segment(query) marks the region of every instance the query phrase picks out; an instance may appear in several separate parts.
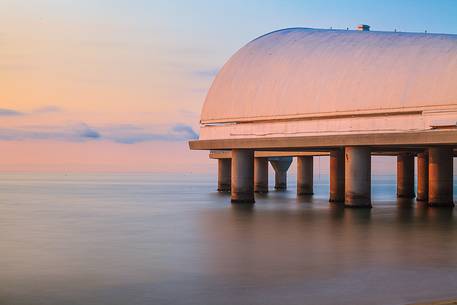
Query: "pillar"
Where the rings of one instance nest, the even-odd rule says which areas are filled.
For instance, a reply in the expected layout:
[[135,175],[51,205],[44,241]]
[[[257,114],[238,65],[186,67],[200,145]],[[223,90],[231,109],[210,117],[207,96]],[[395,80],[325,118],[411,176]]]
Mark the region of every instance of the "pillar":
[[275,190],[286,190],[287,188],[287,171],[275,171]]
[[313,156],[298,156],[297,159],[297,195],[313,195]]
[[345,206],[350,207],[356,207],[371,208],[371,155],[370,148],[366,147],[345,147]]
[[218,189],[216,189],[220,192],[230,192],[231,186],[231,159],[227,158],[225,159],[218,159]]
[[345,166],[344,149],[334,150],[330,151],[330,195],[329,202],[344,202],[345,194]]
[[255,157],[254,160],[254,191],[258,193],[267,193],[268,191],[268,158],[264,157]]
[[254,151],[247,149],[233,149],[232,152],[232,165],[231,172],[232,170],[231,185],[231,203],[254,203]]
[[453,199],[453,149],[449,147],[440,146],[442,147],[429,147],[429,206],[450,207],[454,206]]
[[397,157],[397,197],[402,198],[415,198],[414,187],[414,155],[410,153],[400,153]]
[[287,188],[287,171],[289,168],[292,162],[292,157],[276,157],[272,158],[269,158],[271,164],[275,171],[275,189],[278,190],[286,190]]
[[419,201],[428,201],[428,190],[429,186],[428,179],[429,181],[428,164],[428,154],[429,153],[425,152],[423,153],[419,153],[417,156],[417,196],[416,200]]

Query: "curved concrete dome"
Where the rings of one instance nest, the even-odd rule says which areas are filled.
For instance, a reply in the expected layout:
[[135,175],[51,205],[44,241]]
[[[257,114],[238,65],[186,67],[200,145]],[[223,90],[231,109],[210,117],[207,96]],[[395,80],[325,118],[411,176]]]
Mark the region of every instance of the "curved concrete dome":
[[224,66],[216,77],[210,89],[203,107],[201,118],[201,124],[231,122],[263,122],[292,119],[340,116],[351,116],[414,111],[457,106],[457,35],[333,30],[294,28],[272,32],[253,40],[237,52]]

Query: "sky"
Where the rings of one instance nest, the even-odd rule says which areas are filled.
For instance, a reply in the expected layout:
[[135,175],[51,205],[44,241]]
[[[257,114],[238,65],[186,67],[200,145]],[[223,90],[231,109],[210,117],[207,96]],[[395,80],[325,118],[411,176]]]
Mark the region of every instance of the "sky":
[[315,0],[289,1],[213,1],[69,0],[0,0],[0,171],[115,172],[208,172],[214,170],[215,162],[208,159],[208,152],[189,151],[187,141],[198,137],[200,111],[207,92],[216,73],[234,52],[254,38],[277,29],[292,27],[335,28],[351,28],[360,23],[369,24],[373,30],[449,33],[457,34],[457,0],[350,1],[319,1]]

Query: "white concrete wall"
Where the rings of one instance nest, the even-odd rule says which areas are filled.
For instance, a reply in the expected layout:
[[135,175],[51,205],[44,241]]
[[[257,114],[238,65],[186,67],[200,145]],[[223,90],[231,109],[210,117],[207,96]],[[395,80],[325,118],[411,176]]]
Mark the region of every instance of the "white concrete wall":
[[457,127],[457,111],[443,110],[439,112],[405,115],[386,115],[370,117],[350,117],[330,119],[326,118],[309,120],[295,120],[275,122],[258,122],[234,124],[230,124],[215,126],[202,126],[200,129],[200,139],[219,139],[242,138],[277,137],[308,136],[342,134],[365,133],[386,133],[416,131],[429,130],[437,126],[452,125]]

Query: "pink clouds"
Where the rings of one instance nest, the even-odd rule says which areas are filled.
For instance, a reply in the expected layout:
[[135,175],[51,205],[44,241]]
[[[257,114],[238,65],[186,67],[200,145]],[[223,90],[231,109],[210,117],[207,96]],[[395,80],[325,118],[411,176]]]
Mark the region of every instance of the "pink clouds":
[[82,143],[75,142],[43,141],[30,140],[32,141],[0,141],[0,148],[2,155],[0,162],[0,171],[25,172],[35,171],[52,172],[159,172],[195,172],[206,173],[215,170],[216,163],[209,160],[207,152],[189,152],[187,142],[149,142],[127,145],[105,141],[93,141]]

